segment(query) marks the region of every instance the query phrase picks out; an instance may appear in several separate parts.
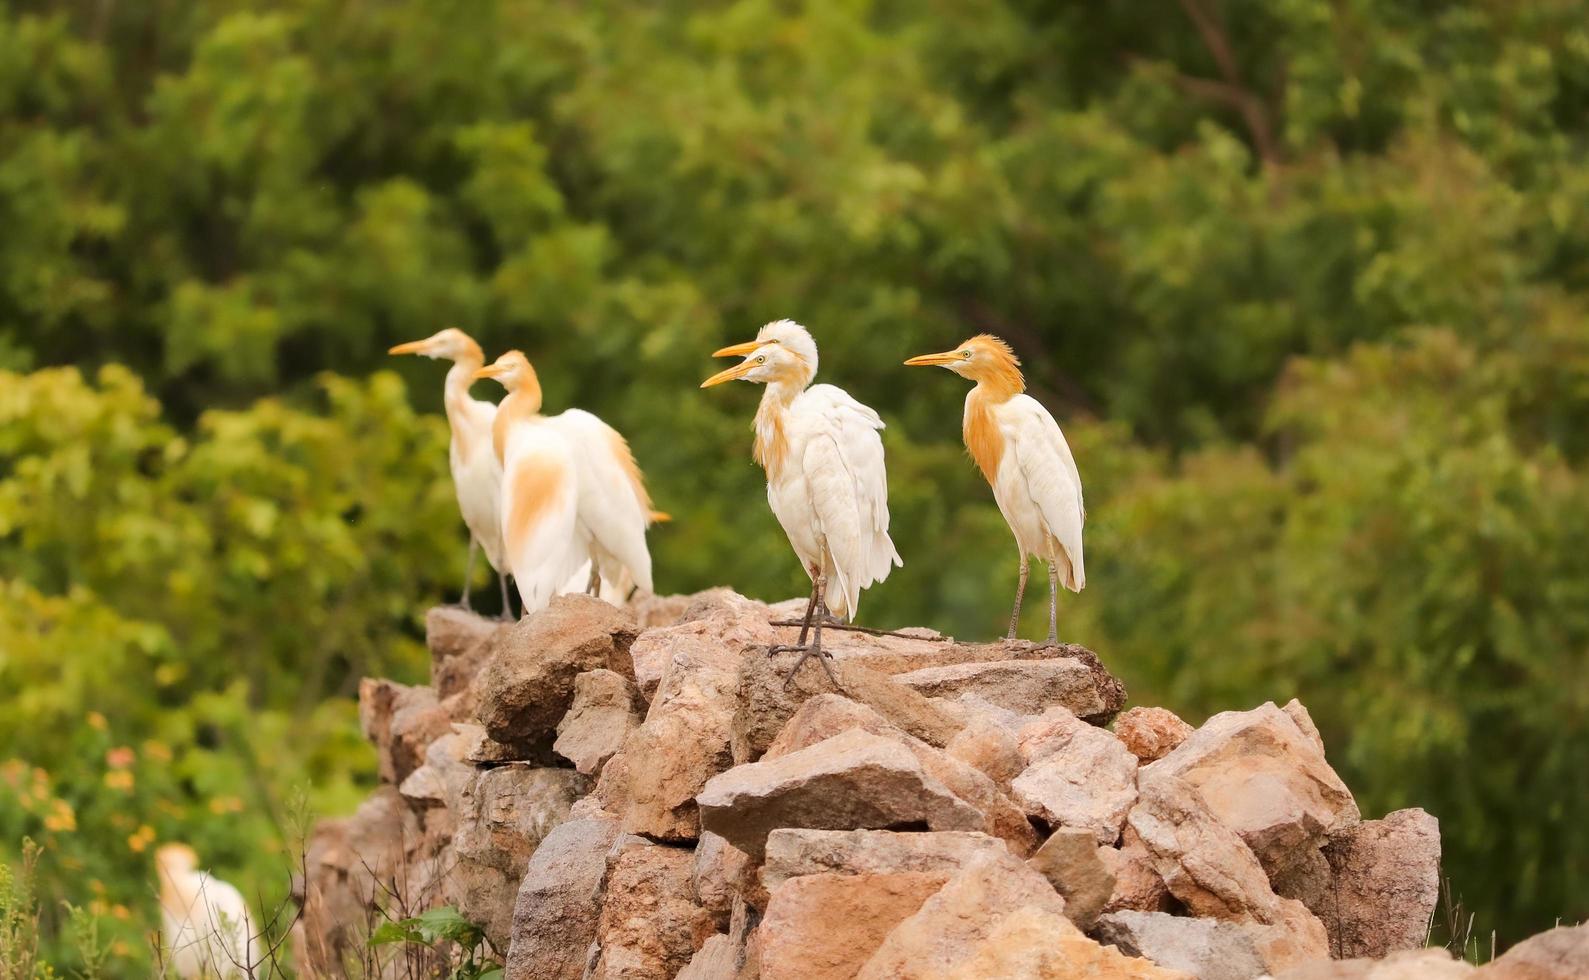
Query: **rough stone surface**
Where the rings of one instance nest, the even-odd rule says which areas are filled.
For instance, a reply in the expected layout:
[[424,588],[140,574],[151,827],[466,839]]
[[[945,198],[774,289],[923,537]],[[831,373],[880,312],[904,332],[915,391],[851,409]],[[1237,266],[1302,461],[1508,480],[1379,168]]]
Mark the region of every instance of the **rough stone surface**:
[[423,763],[424,751],[431,741],[451,731],[451,719],[439,703],[435,691],[428,687],[412,687],[384,679],[364,678],[359,684],[359,716],[363,734],[376,748],[380,778],[385,783],[399,784]]
[[540,740],[550,735],[572,703],[575,678],[584,671],[607,668],[632,679],[633,665],[628,651],[639,631],[628,614],[599,599],[581,594],[558,596],[543,610],[491,635],[488,662],[474,683],[479,721],[493,740],[508,744]]
[[580,673],[575,679],[573,698],[569,709],[557,726],[557,738],[553,746],[558,755],[574,764],[577,771],[594,776],[621,746],[626,735],[640,724],[643,704],[632,681],[616,672],[604,668]]
[[1115,887],[1103,911],[1108,912],[1128,910],[1143,911],[1168,911],[1171,906],[1171,896],[1138,834],[1128,823],[1122,833],[1122,846],[1118,849],[1107,847],[1098,849],[1100,858],[1115,877]]
[[695,851],[692,879],[697,903],[713,915],[719,929],[728,928],[735,897],[748,893],[756,894],[758,887],[754,868],[748,856],[719,835],[711,833],[703,833]]
[[636,837],[620,838],[609,855],[604,900],[597,931],[600,953],[591,975],[596,980],[670,980],[681,972],[715,930],[710,914],[692,901],[693,854],[688,850],[653,844]]
[[683,970],[677,976],[676,980],[736,980],[739,967],[739,950],[728,935],[717,934],[708,938]]
[[1020,749],[1032,763],[1010,784],[1013,797],[1030,816],[1039,817],[1052,825],[1084,828],[1094,833],[1098,844],[1113,844],[1118,838],[1127,814],[1137,798],[1137,760],[1109,731],[1089,725],[1063,707],[1051,709],[1021,732]]
[[1002,918],[984,940],[971,949],[963,960],[945,971],[924,970],[908,974],[913,977],[953,980],[988,980],[992,978],[1018,978],[1028,980],[1193,980],[1190,974],[1161,967],[1145,959],[1129,956],[1112,946],[1101,945],[1081,933],[1067,919],[1046,909],[1025,907]]
[[653,698],[674,649],[679,643],[710,644],[735,655],[760,647],[764,649],[776,641],[774,629],[766,624],[773,617],[772,607],[725,589],[715,589],[684,598],[688,600],[671,625],[645,630],[630,648],[635,678],[642,693],[648,701]]
[[1518,943],[1491,963],[1475,971],[1475,980],[1560,980],[1589,977],[1589,925],[1557,927]]
[[672,644],[664,672],[643,723],[626,739],[624,751],[629,760],[627,798],[623,812],[626,831],[669,841],[691,841],[700,835],[700,820],[695,799],[710,778],[729,768],[734,762],[729,748],[730,728],[736,704],[739,652],[697,637],[681,636]]
[[999,855],[1007,851],[1007,845],[998,838],[978,832],[896,832],[880,830],[841,830],[777,829],[768,836],[761,876],[769,892],[788,879],[813,874],[881,874],[903,872],[920,872],[948,878],[978,858]]
[[900,729],[873,709],[837,693],[822,693],[804,701],[795,711],[761,757],[762,761],[769,761],[809,747],[849,729],[858,728],[873,734],[894,738]]
[[511,942],[507,959],[506,980],[580,980],[585,970],[588,946],[596,939],[606,867],[606,855],[620,831],[618,819],[606,816],[567,820],[549,833],[532,855],[517,894],[513,913]]
[[1316,961],[1277,972],[1274,980],[1467,980],[1478,974],[1470,965],[1455,959],[1444,949],[1432,948],[1398,952],[1380,960],[1364,958],[1330,961]]
[[1012,780],[1022,772],[1026,765],[1014,733],[1009,728],[986,717],[975,716],[967,719],[963,728],[950,740],[945,750],[949,755],[978,769],[1007,791]]
[[896,680],[928,697],[956,697],[966,694],[974,694],[1014,711],[1036,715],[1055,705],[1066,707],[1082,718],[1107,720],[1119,708],[1098,685],[1094,674],[1085,663],[1071,658],[1061,657],[1047,660],[1004,660],[925,668],[897,675]]
[[985,856],[964,867],[914,913],[893,929],[859,973],[860,978],[877,978],[937,975],[963,966],[987,940],[1001,919],[1026,906],[1063,916],[1065,902],[1044,877],[1009,854]]
[[1241,836],[1270,874],[1280,874],[1298,855],[1357,824],[1360,818],[1355,800],[1325,759],[1316,742],[1298,726],[1293,717],[1270,702],[1248,712],[1223,712],[1213,717],[1164,758],[1143,768],[1139,781],[1142,786],[1160,776],[1175,776],[1197,791],[1218,819]]
[[1093,833],[1083,828],[1063,828],[1054,832],[1039,848],[1028,863],[1045,877],[1064,899],[1066,916],[1083,931],[1090,930],[1114,891],[1115,877],[1102,858]]
[[1209,919],[1174,916],[1159,912],[1122,911],[1104,916],[1098,923],[1099,941],[1115,946],[1127,954],[1148,959],[1164,967],[1186,972],[1204,980],[1251,980],[1266,973],[1267,969],[1254,941],[1252,927],[1246,924]]
[[1302,899],[1320,916],[1332,938],[1332,953],[1340,958],[1382,957],[1394,951],[1416,949],[1423,946],[1429,920],[1438,899],[1441,849],[1438,820],[1420,808],[1396,811],[1379,820],[1364,822],[1332,840],[1322,851],[1330,870],[1329,885],[1313,902]]
[[1326,754],[1325,744],[1318,729],[1306,707],[1298,700],[1294,698],[1280,709],[1289,716],[1308,740],[1313,743],[1321,755]]
[[476,774],[475,768],[467,762],[468,738],[456,731],[437,738],[425,749],[424,764],[412,772],[398,789],[403,796],[421,807],[443,807],[450,822],[463,796]]
[[1193,727],[1165,708],[1139,706],[1128,709],[1117,717],[1114,723],[1114,732],[1129,751],[1143,763],[1156,761],[1177,747],[1194,731]]
[[758,929],[760,940],[760,977],[764,980],[851,980],[894,927],[918,910],[924,902],[944,884],[944,875],[920,872],[844,874],[819,873],[786,880],[773,890],[766,914]]
[[703,829],[718,833],[759,861],[768,832],[780,827],[805,827],[823,829],[881,829],[911,825],[937,830],[980,829],[986,818],[926,772],[913,753],[895,740],[852,729],[805,749],[774,760],[739,766],[711,779],[698,797]]
[[426,611],[426,641],[431,654],[431,685],[441,700],[467,691],[487,659],[490,636],[507,625],[503,621],[487,618],[455,606],[438,606]]

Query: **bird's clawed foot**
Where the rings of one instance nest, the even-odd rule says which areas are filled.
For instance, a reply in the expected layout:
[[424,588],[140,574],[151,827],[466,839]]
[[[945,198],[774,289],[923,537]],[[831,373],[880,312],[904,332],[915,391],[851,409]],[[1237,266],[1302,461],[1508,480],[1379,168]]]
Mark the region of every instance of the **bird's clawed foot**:
[[829,662],[833,657],[818,642],[806,645],[794,644],[779,644],[768,647],[769,656],[784,652],[800,652],[801,656],[787,675],[783,686],[786,690],[807,659],[815,658],[821,666],[836,689],[843,690]]

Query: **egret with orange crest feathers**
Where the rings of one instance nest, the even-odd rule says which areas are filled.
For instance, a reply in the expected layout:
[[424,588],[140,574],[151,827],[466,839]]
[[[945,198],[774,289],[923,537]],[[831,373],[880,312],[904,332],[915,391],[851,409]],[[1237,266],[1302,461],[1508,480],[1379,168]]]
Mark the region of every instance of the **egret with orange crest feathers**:
[[450,430],[449,463],[460,511],[471,536],[463,593],[459,604],[469,610],[472,572],[477,550],[484,550],[488,562],[497,574],[502,595],[504,618],[511,618],[500,518],[502,467],[492,447],[492,426],[497,413],[497,405],[472,398],[468,393],[476,371],[484,365],[483,351],[473,339],[457,328],[447,328],[425,339],[396,345],[388,350],[392,355],[413,354],[453,361],[445,379],[444,406]]
[[235,887],[198,869],[197,854],[187,845],[174,843],[159,847],[155,856],[162,916],[162,955],[169,958],[168,963],[183,980],[218,977],[227,980],[251,976],[262,959],[264,940],[254,927],[245,899]]
[[550,418],[541,414],[542,392],[535,370],[521,351],[508,351],[492,364],[474,371],[474,378],[496,378],[509,392],[498,408],[492,434],[493,449],[503,468],[501,507],[505,554],[526,614],[543,609],[568,579],[590,561],[589,590],[596,593],[600,582],[629,581],[648,592],[653,589],[651,562],[645,535],[649,525],[668,516],[653,511],[641,474],[623,437],[591,413],[573,408]]
[[1003,340],[990,335],[975,336],[954,350],[909,358],[907,366],[942,366],[976,383],[966,398],[963,433],[969,453],[992,487],[998,506],[1015,536],[1021,558],[1018,585],[1007,639],[1015,639],[1031,555],[1048,562],[1050,574],[1049,645],[1057,644],[1057,604],[1059,584],[1078,593],[1085,585],[1082,539],[1084,512],[1081,481],[1073,455],[1054,417],[1035,399],[1024,393],[1025,385],[1017,357]]
[[755,419],[754,457],[767,474],[769,504],[814,585],[797,645],[773,647],[802,652],[788,679],[813,655],[837,685],[821,645],[822,628],[829,611],[843,621],[854,617],[862,590],[887,578],[893,566],[903,564],[890,538],[884,448],[878,432],[885,427],[878,414],[837,387],[825,384],[809,386],[818,368],[817,348],[807,329],[788,319],[763,325],[755,340],[717,350],[714,357],[744,356],[744,361],[705,380],[703,388],[738,379],[766,385]]

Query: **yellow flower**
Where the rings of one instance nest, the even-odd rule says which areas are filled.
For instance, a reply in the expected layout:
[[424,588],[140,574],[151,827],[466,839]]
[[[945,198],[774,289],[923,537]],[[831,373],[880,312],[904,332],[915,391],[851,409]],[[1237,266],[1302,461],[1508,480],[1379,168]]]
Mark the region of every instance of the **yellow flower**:
[[135,832],[127,837],[128,847],[135,853],[142,853],[154,841],[156,834],[151,826],[144,824]]
[[160,741],[148,740],[143,743],[142,748],[145,755],[158,762],[168,762],[172,760],[173,755],[169,747]]
[[108,788],[124,791],[132,791],[134,784],[134,776],[132,772],[125,770],[114,770],[105,774],[104,783]]
[[76,823],[75,814],[71,806],[66,801],[57,799],[53,801],[51,813],[44,818],[44,825],[46,829],[55,832],[68,832],[76,830]]
[[100,731],[105,731],[108,727],[108,723],[106,717],[101,713],[97,711],[90,711],[87,715],[87,723],[93,728]]
[[127,746],[120,746],[109,750],[106,754],[107,765],[113,769],[126,769],[131,767],[136,760],[136,754],[133,749]]
[[112,907],[111,914],[116,918],[125,921],[130,919],[130,911],[126,905],[118,903]]
[[242,812],[243,802],[238,796],[225,796],[211,799],[208,806],[211,812],[217,815]]

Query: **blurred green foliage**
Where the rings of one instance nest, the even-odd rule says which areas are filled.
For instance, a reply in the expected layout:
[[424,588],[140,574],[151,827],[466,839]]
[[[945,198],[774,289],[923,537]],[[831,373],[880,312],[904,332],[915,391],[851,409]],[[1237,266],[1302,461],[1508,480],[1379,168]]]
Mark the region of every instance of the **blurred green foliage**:
[[772,599],[805,591],[749,457],[750,386],[700,393],[711,350],[783,315],[808,323],[822,347],[822,374],[884,412],[901,570],[865,596],[863,619],[995,636],[1015,584],[1014,546],[958,439],[961,383],[898,362],[988,329],[1017,346],[1033,389],[1066,425],[1088,489],[1090,589],[1062,603],[1061,632],[1100,650],[1142,703],[1162,703],[1190,717],[1296,695],[1309,705],[1367,814],[1421,804],[1442,818],[1449,876],[1504,942],[1589,911],[1589,204],[1589,3],[1163,0],[1148,5],[969,0],[567,4],[530,0],[366,4],[224,0],[188,5],[12,0],[0,20],[0,370],[0,761],[0,849],[31,833],[48,845],[40,876],[61,898],[125,908],[130,956],[154,918],[146,837],[182,837],[248,893],[281,894],[286,801],[300,787],[322,813],[346,808],[372,775],[348,699],[361,673],[422,677],[419,610],[454,595],[465,550],[445,471],[439,366],[381,353],[452,322],[495,352],[521,346],[539,366],[550,406],[594,409],[628,435],[671,523],[652,534],[659,588],[678,592],[723,583]]

